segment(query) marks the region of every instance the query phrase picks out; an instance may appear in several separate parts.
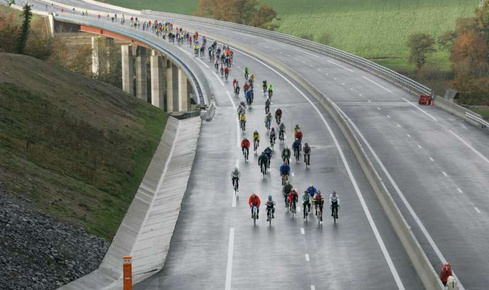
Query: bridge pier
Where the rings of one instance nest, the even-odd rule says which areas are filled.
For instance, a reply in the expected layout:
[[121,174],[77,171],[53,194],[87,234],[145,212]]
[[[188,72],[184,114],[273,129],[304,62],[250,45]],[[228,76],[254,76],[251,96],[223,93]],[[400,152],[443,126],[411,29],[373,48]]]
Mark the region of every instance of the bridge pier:
[[189,84],[188,78],[180,67],[178,70],[178,103],[177,108],[178,106],[178,111],[189,111],[190,107],[190,95],[191,87]]
[[132,95],[134,95],[133,71],[134,69],[133,70],[134,63],[133,65],[132,50],[131,45],[122,45],[121,47],[122,69],[122,87],[123,91]]
[[151,104],[165,111],[164,102],[164,81],[163,77],[164,77],[163,73],[166,65],[166,61],[163,57],[158,55],[156,51],[153,50],[150,58],[151,66]]
[[137,55],[135,59],[136,79],[136,97],[145,101],[148,101],[147,94],[147,66],[146,68],[147,60],[147,55],[145,47],[138,46],[136,50],[137,50]]
[[167,78],[166,76],[167,97],[166,95],[167,105],[167,113],[171,113],[179,110],[175,105],[178,104],[177,98],[178,94],[178,67],[171,62],[171,61],[167,59],[166,72]]
[[98,75],[100,71],[98,70],[100,69],[99,64],[100,66],[99,57],[99,43],[100,37],[91,37],[92,53],[92,74],[97,75]]

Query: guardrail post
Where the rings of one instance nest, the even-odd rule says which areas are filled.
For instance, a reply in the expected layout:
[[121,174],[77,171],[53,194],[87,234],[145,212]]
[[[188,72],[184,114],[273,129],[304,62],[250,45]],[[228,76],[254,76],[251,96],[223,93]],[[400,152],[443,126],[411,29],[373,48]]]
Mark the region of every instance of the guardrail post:
[[123,259],[123,290],[132,290],[132,257],[130,256],[124,256]]
[[122,45],[121,47],[122,69],[122,87],[125,92],[134,95],[133,72],[133,65],[132,52],[131,45]]
[[150,58],[151,66],[151,103],[155,106],[163,110],[164,110],[164,101],[163,78],[163,62],[161,58],[154,49]]
[[136,97],[143,100],[147,102],[147,67],[146,69],[147,57],[146,48],[138,46],[137,50],[136,63],[135,67],[136,71]]

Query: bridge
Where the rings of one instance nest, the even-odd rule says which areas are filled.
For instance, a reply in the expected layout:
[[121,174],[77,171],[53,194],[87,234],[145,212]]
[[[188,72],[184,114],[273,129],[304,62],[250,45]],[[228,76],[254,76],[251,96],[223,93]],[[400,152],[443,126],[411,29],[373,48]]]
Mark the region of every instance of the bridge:
[[[86,31],[105,31],[134,41],[131,47],[123,46],[123,60],[136,45],[136,57],[144,57],[145,49],[150,48],[166,68],[177,66],[166,83],[186,87],[188,92],[172,87],[163,103],[187,104],[192,91],[195,103],[217,108],[212,120],[202,124],[195,158],[183,201],[169,244],[162,258],[143,261],[133,252],[119,254],[134,256],[136,289],[443,289],[437,277],[443,263],[452,264],[459,289],[486,289],[489,282],[488,214],[489,156],[487,125],[477,116],[441,97],[435,97],[435,106],[418,106],[417,95],[432,93],[429,88],[356,56],[304,40],[268,31],[206,19],[160,12],[131,10],[88,0],[79,1],[65,0],[55,1],[29,1],[39,9],[54,13],[53,20],[78,25]],[[236,106],[241,100],[233,96],[231,84],[215,73],[207,58],[195,58],[190,47],[171,44],[149,32],[109,21],[103,16],[116,14],[146,20],[168,21],[232,47],[235,53],[230,79],[243,80],[243,68],[248,66],[259,82],[264,79],[275,86],[272,109],[282,108],[288,132],[287,145],[292,142],[291,129],[298,123],[304,131],[305,141],[312,145],[312,165],[308,168],[293,160],[291,183],[301,191],[311,183],[326,193],[336,190],[341,198],[340,218],[336,224],[327,216],[320,227],[313,216],[306,222],[299,216],[291,217],[282,204],[280,177],[278,173],[281,158],[273,157],[270,174],[264,179],[256,165],[256,156],[250,155],[249,163],[243,161],[238,145],[241,136],[236,119]],[[85,289],[90,285],[98,289],[112,289],[121,286],[122,256],[119,265],[100,269],[96,277],[90,275],[67,285],[62,289]],[[247,202],[249,192],[257,192],[263,198],[272,193],[277,201],[276,217],[271,227],[266,224],[262,214],[257,226],[253,226]],[[263,122],[265,97],[257,92],[252,109],[248,111],[247,136],[256,128],[265,137]],[[235,196],[228,175],[236,165],[240,168],[242,176],[239,195]],[[152,103],[169,112],[189,109],[188,105],[159,105],[161,98]],[[136,74],[136,85],[146,77]],[[77,11],[87,11],[89,15],[81,16]],[[161,96],[162,92],[155,90],[154,96]]]

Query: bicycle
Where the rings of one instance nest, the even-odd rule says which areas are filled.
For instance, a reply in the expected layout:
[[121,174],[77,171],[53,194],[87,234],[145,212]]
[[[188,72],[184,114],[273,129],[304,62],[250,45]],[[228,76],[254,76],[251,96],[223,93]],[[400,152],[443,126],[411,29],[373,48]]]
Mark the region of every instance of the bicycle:
[[279,133],[279,139],[283,144],[284,140],[285,132],[284,130],[280,130]]
[[307,223],[307,219],[309,212],[308,207],[310,207],[310,203],[308,202],[304,202],[303,204],[303,208],[304,218]]
[[234,90],[235,97],[237,97],[238,99],[240,91],[240,87],[238,86],[236,86]]
[[236,195],[239,190],[239,179],[237,178],[233,178],[232,180],[233,184],[233,187],[235,195]]
[[246,80],[248,80],[248,72],[244,72],[246,73],[244,75]]
[[228,81],[229,73],[226,73],[224,74],[226,82]]
[[[318,226],[320,225],[322,221],[323,210],[322,203],[324,202],[322,199],[321,203],[319,203],[316,201],[314,201],[315,209],[315,214],[317,217],[318,222]],[[319,212],[318,210],[319,207]]]
[[273,95],[273,91],[270,91],[269,89],[268,94],[268,95],[271,101]]
[[241,120],[240,123],[240,127],[242,131],[242,133],[246,132],[246,122],[243,120]]
[[254,225],[255,227],[256,225],[256,221],[258,218],[258,209],[254,204],[252,207],[252,214]]
[[266,163],[262,163],[260,166],[261,168],[261,172],[263,175],[263,177],[265,177],[267,173],[267,167],[268,167]]
[[282,116],[278,115],[274,118],[276,118],[276,121],[277,125],[280,125],[281,121],[281,117]]
[[269,222],[269,226],[271,226],[271,224],[273,217],[273,207],[268,207],[267,205],[267,221]]
[[248,161],[249,151],[249,149],[247,148],[243,148],[243,154],[245,161]]
[[284,186],[288,180],[288,174],[282,174],[282,186]]
[[265,83],[263,86],[263,92],[265,96],[267,91],[267,86]]
[[254,152],[256,153],[259,146],[259,141],[260,140],[256,139],[254,141]]
[[310,166],[310,153],[304,153],[304,161],[306,165],[307,166],[305,167]]
[[291,204],[290,203],[290,207],[289,209],[292,215],[292,217],[294,217],[296,212],[296,202],[294,198]]
[[276,137],[275,136],[271,136],[270,139],[270,144],[273,149],[274,146]]
[[299,148],[295,148],[294,151],[294,155],[296,159],[296,162],[299,162],[300,160],[300,150]]
[[338,211],[339,205],[331,205],[332,212],[332,216],[334,220],[335,225],[336,223],[337,218],[338,220]]
[[271,120],[270,119],[266,119],[265,122],[265,126],[268,132],[270,130],[271,124]]

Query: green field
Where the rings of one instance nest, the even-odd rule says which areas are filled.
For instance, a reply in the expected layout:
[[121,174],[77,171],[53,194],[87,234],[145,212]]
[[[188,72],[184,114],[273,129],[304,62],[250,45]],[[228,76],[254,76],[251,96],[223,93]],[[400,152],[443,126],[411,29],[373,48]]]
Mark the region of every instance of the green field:
[[[316,41],[322,34],[327,34],[332,40],[331,45],[340,49],[371,59],[380,59],[379,63],[395,69],[415,69],[406,63],[408,52],[405,42],[409,34],[420,32],[427,33],[437,36],[448,30],[453,30],[457,19],[471,15],[480,2],[476,0],[322,0],[263,0],[263,2],[275,8],[282,20],[278,31],[298,36],[305,34],[313,34]],[[137,1],[129,0],[106,0],[107,2],[137,9],[148,9],[179,13],[190,14],[197,9],[198,0],[141,0]],[[442,68],[449,68],[448,53],[440,53],[429,61],[441,65]]]
[[0,89],[0,181],[8,193],[31,202],[36,210],[65,222],[80,223],[90,232],[110,240],[116,232],[138,188],[161,137],[167,117],[161,110],[133,97],[114,87],[64,70],[45,62],[26,56],[0,53]]

